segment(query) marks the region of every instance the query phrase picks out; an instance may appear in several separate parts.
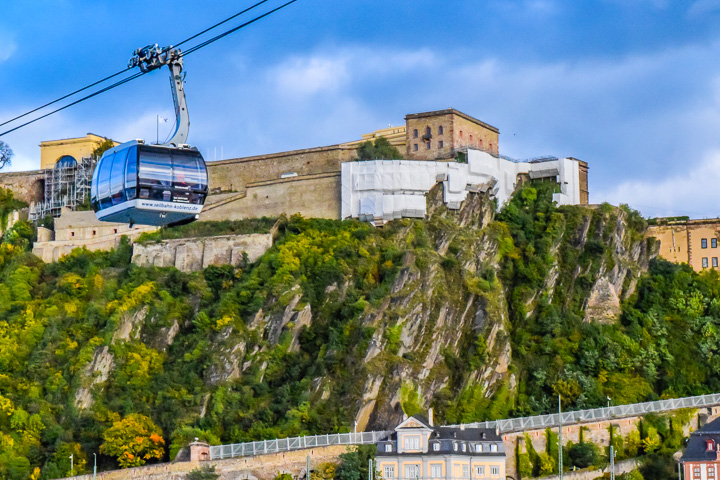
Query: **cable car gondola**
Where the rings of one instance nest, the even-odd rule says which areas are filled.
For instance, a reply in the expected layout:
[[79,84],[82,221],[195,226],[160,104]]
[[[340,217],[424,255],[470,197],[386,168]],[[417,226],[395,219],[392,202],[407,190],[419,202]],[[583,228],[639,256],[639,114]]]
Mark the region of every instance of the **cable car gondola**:
[[208,192],[207,170],[203,158],[197,149],[144,144],[136,140],[115,147],[105,152],[94,171],[91,193],[93,207],[99,220],[111,222],[150,225],[168,225],[194,220],[201,211]]
[[98,220],[112,222],[161,226],[190,222],[196,219],[201,211],[208,193],[208,175],[204,159],[198,150],[185,144],[189,128],[189,119],[183,86],[182,71],[182,56],[179,50],[169,47],[161,49],[156,45],[138,49],[129,66],[139,66],[144,73],[167,64],[171,71],[171,83],[176,115],[176,130],[168,143],[161,145],[147,145],[141,140],[136,140],[119,145],[106,151],[96,165],[93,175],[91,191],[91,201]]

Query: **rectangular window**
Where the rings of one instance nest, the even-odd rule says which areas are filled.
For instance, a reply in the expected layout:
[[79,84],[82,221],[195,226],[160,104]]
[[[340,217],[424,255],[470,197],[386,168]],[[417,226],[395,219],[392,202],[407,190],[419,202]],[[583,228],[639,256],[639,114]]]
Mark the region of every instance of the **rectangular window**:
[[485,467],[483,466],[475,466],[475,475],[478,476],[484,476],[485,474]]
[[707,247],[707,240],[708,239],[704,238],[702,239],[701,240],[701,248],[706,249]]
[[440,444],[438,443],[434,443],[433,446],[433,450],[435,451],[439,451],[440,447]]
[[491,444],[490,447],[490,451],[492,452],[496,452],[498,451],[497,446],[497,444]]
[[495,476],[499,475],[499,467],[495,466],[494,466],[490,468],[490,471],[491,475]]
[[469,476],[469,465],[463,465],[462,468],[462,474],[463,478],[468,478]]
[[465,452],[466,450],[466,444],[462,444],[461,450],[463,451],[461,452]]
[[718,266],[718,257],[713,257],[712,260],[712,266],[717,268]]
[[717,248],[718,241],[717,238],[712,238],[711,241],[711,248]]
[[405,436],[404,439],[404,448],[407,450],[418,450],[420,447],[420,439],[419,437],[411,436]]
[[392,445],[390,444],[386,444],[385,447],[385,452],[392,452]]
[[418,151],[418,144],[414,144],[413,146],[413,150],[416,151]]
[[438,148],[440,149],[444,148],[444,143],[443,141],[439,141],[438,144]]
[[419,476],[420,470],[419,465],[406,465],[405,468],[405,477],[408,479],[417,479]]
[[431,147],[431,142],[426,142],[426,148],[428,151]]
[[702,268],[708,268],[708,259],[707,257],[703,257],[702,260]]
[[482,444],[476,444],[475,447],[475,451],[478,452],[482,452]]
[[442,135],[444,134],[444,130],[442,125],[438,127],[438,135]]
[[393,478],[395,475],[395,471],[394,466],[384,466],[383,469],[383,478]]
[[432,464],[430,465],[431,473],[431,477],[434,478],[441,478],[442,476],[442,464]]

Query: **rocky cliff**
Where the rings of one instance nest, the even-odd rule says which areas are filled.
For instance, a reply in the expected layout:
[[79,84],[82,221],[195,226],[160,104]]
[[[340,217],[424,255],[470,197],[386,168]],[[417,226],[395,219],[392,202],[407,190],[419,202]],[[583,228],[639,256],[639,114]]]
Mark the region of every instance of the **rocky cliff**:
[[[9,244],[2,248],[0,295],[0,367],[11,383],[0,381],[0,407],[19,417],[2,430],[24,439],[34,414],[42,427],[37,434],[49,471],[70,452],[95,451],[103,440],[100,432],[128,413],[146,414],[161,427],[172,452],[194,437],[222,443],[352,429],[387,429],[407,415],[435,408],[437,421],[454,423],[549,411],[558,393],[570,407],[605,405],[605,390],[619,382],[611,366],[601,365],[600,346],[584,343],[622,329],[622,307],[634,292],[652,254],[643,235],[645,223],[635,212],[621,208],[554,207],[550,184],[526,185],[499,214],[483,194],[471,193],[458,211],[446,210],[439,187],[430,193],[427,220],[397,220],[377,229],[361,222],[292,218],[281,221],[275,244],[255,262],[210,267],[188,274],[173,268],[131,266],[129,245],[110,253],[76,251],[59,262],[46,265]],[[652,391],[638,389],[638,400],[652,397]],[[616,375],[637,375],[623,366]],[[42,431],[66,432],[46,439]]]

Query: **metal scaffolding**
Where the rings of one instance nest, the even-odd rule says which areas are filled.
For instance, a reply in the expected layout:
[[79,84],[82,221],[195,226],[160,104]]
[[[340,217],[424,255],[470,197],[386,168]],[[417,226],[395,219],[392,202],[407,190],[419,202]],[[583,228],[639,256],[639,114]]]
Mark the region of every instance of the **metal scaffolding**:
[[44,200],[30,206],[30,219],[36,223],[48,216],[59,217],[63,206],[74,210],[89,201],[90,196],[93,170],[96,162],[91,158],[83,158],[78,162],[71,165],[58,165],[54,168],[44,170]]

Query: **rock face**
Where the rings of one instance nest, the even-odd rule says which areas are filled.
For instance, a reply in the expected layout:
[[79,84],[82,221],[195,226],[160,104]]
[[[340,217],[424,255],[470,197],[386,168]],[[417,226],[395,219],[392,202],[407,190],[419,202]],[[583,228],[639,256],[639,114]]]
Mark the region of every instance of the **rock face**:
[[[280,289],[266,289],[242,314],[226,308],[206,332],[209,347],[192,415],[206,416],[214,407],[214,393],[244,382],[257,386],[278,372],[281,363],[309,355],[321,366],[307,374],[296,369],[291,374],[303,378],[303,402],[329,404],[328,411],[340,409],[357,423],[357,430],[383,430],[400,422],[407,410],[422,411],[433,405],[443,413],[471,399],[477,410],[466,413],[472,418],[494,402],[506,403],[516,395],[524,375],[513,363],[511,336],[516,321],[537,317],[545,304],[571,310],[579,322],[613,322],[620,313],[620,304],[634,291],[638,276],[646,270],[651,256],[643,236],[628,226],[627,212],[606,205],[598,208],[570,207],[562,213],[551,211],[559,220],[541,233],[548,239],[542,273],[516,293],[506,270],[509,257],[525,255],[510,234],[508,224],[497,220],[495,205],[480,192],[470,193],[458,210],[449,210],[442,200],[442,189],[437,187],[429,193],[427,220],[401,220],[385,226],[382,235],[401,247],[392,259],[393,275],[371,302],[362,297],[350,322],[330,326],[353,293],[355,279],[349,274],[322,284],[311,301],[303,284],[314,279],[294,277]],[[133,262],[142,265],[172,266],[192,272],[213,264],[239,264],[243,251],[252,263],[272,246],[272,235],[239,236],[172,240],[150,245],[134,245]],[[113,366],[112,350],[99,346],[93,359],[83,372],[85,379],[76,396],[76,406],[84,409],[91,403],[91,389],[101,387]],[[138,308],[118,319],[112,335],[112,343],[146,340],[142,325],[152,321],[152,310]],[[317,352],[307,352],[314,326],[339,329],[336,338],[352,327],[363,333],[344,348],[346,357],[332,358],[332,333]],[[172,319],[160,327],[151,343],[163,352],[170,352],[174,339],[193,324]],[[340,363],[347,374],[341,381],[327,373],[333,362]],[[279,264],[279,245],[268,254]],[[269,281],[270,269],[254,281]]]
[[134,244],[132,262],[141,266],[152,266],[165,267],[172,266],[183,272],[199,271],[211,265],[229,264],[237,267],[242,264],[245,254],[248,261],[253,262],[265,253],[272,245],[272,234],[250,234],[246,235],[233,235],[202,238],[189,238],[170,240],[165,240],[159,243],[149,244]]

